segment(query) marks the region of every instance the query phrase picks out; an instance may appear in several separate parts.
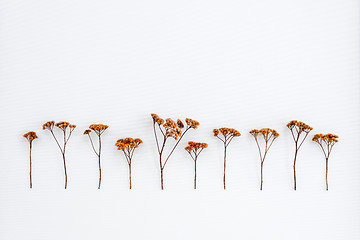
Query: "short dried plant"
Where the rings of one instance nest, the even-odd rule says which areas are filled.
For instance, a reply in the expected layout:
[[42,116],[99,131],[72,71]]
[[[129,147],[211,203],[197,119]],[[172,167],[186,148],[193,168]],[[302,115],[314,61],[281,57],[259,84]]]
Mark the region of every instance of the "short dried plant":
[[328,190],[328,163],[329,157],[333,147],[338,141],[338,136],[333,134],[327,133],[329,134],[315,134],[312,140],[318,143],[320,146],[324,154],[326,161],[326,190]]
[[194,189],[196,189],[197,171],[197,161],[198,157],[203,150],[204,149],[208,147],[208,145],[207,143],[203,143],[190,141],[188,142],[188,146],[185,147],[185,149],[189,154],[190,155],[194,162],[195,169],[194,174]]
[[128,165],[129,169],[129,179],[130,189],[132,189],[131,172],[132,160],[135,149],[143,142],[140,138],[134,138],[136,139],[130,138],[126,138],[122,139],[118,139],[115,145],[117,148],[117,149],[122,151],[124,155]]
[[29,143],[29,148],[30,152],[29,156],[30,160],[29,177],[30,177],[30,188],[32,188],[32,144],[34,139],[38,138],[38,137],[36,133],[37,132],[31,131],[27,133],[22,136],[25,137]]
[[296,190],[296,165],[297,155],[299,150],[309,133],[313,128],[306,124],[302,122],[295,120],[291,120],[287,125],[287,126],[290,130],[291,131],[292,137],[295,143],[295,153],[293,166],[294,184],[294,190]]
[[230,143],[233,139],[235,137],[241,136],[240,132],[232,128],[228,128],[224,127],[223,128],[215,129],[213,130],[214,136],[221,140],[223,142],[224,146],[224,155],[223,174],[223,186],[225,190],[226,188],[226,168],[227,152],[227,148]]
[[[91,143],[92,148],[94,152],[98,158],[99,176],[98,189],[100,189],[101,185],[101,148],[102,150],[101,136],[109,126],[102,124],[91,124],[88,129],[84,131],[84,135],[88,135],[89,138]],[[92,139],[91,136],[91,132],[93,132],[97,135],[98,139],[98,150],[96,150]]]
[[[61,152],[63,160],[64,171],[65,177],[65,189],[67,189],[67,178],[66,159],[66,155],[65,155],[67,144],[70,138],[72,133],[76,127],[76,126],[64,121],[56,123],[54,121],[50,121],[43,124],[43,129],[45,130],[49,130],[57,144]],[[55,126],[61,130],[63,134],[63,141],[61,145],[60,142],[55,135],[53,129],[54,131],[54,126]]]
[[[252,130],[249,132],[254,138],[256,142],[258,149],[260,157],[261,163],[261,179],[260,190],[262,190],[263,186],[263,167],[265,159],[270,148],[275,140],[279,135],[276,130],[275,130],[268,128],[264,128],[259,130],[256,129]],[[261,136],[265,143],[264,150],[262,153],[258,137]]]
[[[165,119],[160,118],[158,115],[153,113],[151,116],[153,120],[153,128],[159,157],[161,184],[161,189],[164,190],[163,181],[163,172],[166,165],[170,157],[176,148],[183,137],[189,129],[195,129],[199,126],[199,122],[188,118],[185,119],[186,127],[180,119],[177,120],[177,122],[169,118]],[[164,154],[165,146],[169,139],[174,139],[175,143],[171,150],[169,154]],[[160,136],[159,138],[157,133],[158,131]],[[182,133],[182,129],[185,128],[185,129]]]

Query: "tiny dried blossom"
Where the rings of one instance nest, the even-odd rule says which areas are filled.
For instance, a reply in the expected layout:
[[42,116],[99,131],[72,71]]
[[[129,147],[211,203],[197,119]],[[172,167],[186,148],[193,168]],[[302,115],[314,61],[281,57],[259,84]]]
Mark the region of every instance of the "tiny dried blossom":
[[157,124],[162,125],[164,122],[164,120],[160,118],[157,114],[152,113],[151,116],[153,118],[154,122],[159,123]]
[[71,131],[72,130],[76,128],[76,125],[73,125],[67,122],[64,121],[60,122],[59,122],[54,125],[64,131],[69,127]]
[[[88,127],[92,130],[98,135],[101,135],[108,127],[108,125],[100,124],[92,124]],[[85,135],[85,132],[84,133]]]
[[196,129],[200,124],[198,121],[192,119],[186,118],[185,121],[187,123],[188,127]]
[[24,137],[30,142],[31,142],[35,139],[39,137],[37,136],[36,132],[32,131],[31,131],[27,133],[22,136]]
[[47,129],[52,130],[55,124],[55,122],[53,121],[49,121],[44,124],[43,125],[43,130]]
[[114,146],[116,146],[118,150],[125,150],[127,148],[131,149],[136,148],[143,142],[140,138],[134,138],[136,139],[130,138],[126,138],[122,139],[118,139]]
[[180,128],[184,128],[184,126],[183,122],[179,119],[178,118],[177,123],[178,127]]
[[303,131],[307,133],[311,131],[312,129],[313,131],[313,128],[303,122],[295,120],[290,121],[287,125],[287,126],[290,130],[295,127],[299,127],[298,128],[301,133]]
[[265,140],[269,140],[272,137],[276,138],[280,135],[279,134],[276,130],[268,128],[262,128],[264,129],[256,130],[258,129],[254,129],[248,132],[255,137],[257,137],[259,134],[263,136]]
[[91,130],[90,129],[86,129],[88,130],[85,130],[83,134],[85,135],[90,134]]
[[208,144],[207,143],[203,143],[190,141],[188,143],[189,147],[195,150],[195,151],[199,149],[206,148],[208,147]]
[[241,136],[240,132],[237,130],[236,129],[223,127],[224,128],[215,129],[213,130],[214,136],[218,136],[220,134],[218,133],[222,133],[225,136]]
[[312,140],[316,142],[321,143],[321,141],[323,141],[328,144],[333,144],[337,142],[338,142],[338,137],[337,135],[328,133],[329,134],[315,134]]

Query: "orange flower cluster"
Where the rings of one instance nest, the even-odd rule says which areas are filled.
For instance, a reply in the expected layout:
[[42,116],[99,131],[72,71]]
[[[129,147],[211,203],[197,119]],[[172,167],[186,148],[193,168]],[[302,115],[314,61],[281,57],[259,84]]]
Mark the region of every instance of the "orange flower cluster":
[[143,141],[139,138],[134,138],[136,139],[130,138],[126,138],[122,139],[118,139],[114,146],[116,146],[118,150],[125,150],[127,147],[130,150],[134,149],[132,148],[137,148]]
[[53,121],[49,121],[44,124],[43,125],[43,130],[47,129],[52,130],[55,124],[55,122]]
[[90,133],[92,129],[99,137],[108,127],[108,125],[100,124],[91,124],[89,127],[90,129],[84,131],[84,133],[85,135]]
[[198,121],[187,118],[186,117],[185,121],[187,124],[189,128],[193,128],[196,129],[200,124]]
[[71,130],[77,127],[75,126],[77,125],[71,125],[70,123],[63,121],[61,122],[59,122],[55,124],[55,126],[63,130],[64,132],[67,128],[68,126]]
[[199,149],[203,149],[208,147],[208,144],[207,143],[203,143],[190,141],[188,142],[188,146],[185,147],[185,150],[190,152],[191,151],[195,150],[196,152]]
[[299,132],[303,132],[301,131],[308,132],[309,132],[314,129],[313,128],[303,122],[295,120],[290,121],[287,125],[287,126],[290,130],[291,129],[295,127],[297,127],[299,130]]
[[256,137],[260,134],[267,140],[271,138],[272,137],[277,138],[279,135],[276,130],[268,128],[262,128],[264,129],[256,130],[258,129],[254,129],[248,132],[255,137]]
[[178,127],[180,128],[184,128],[184,126],[183,122],[179,119],[178,118],[177,123]]
[[218,133],[222,133],[225,136],[231,135],[232,136],[241,136],[240,132],[232,128],[228,128],[222,127],[224,128],[215,129],[213,130],[214,136],[218,136],[220,134]]
[[30,142],[39,137],[35,134],[37,133],[33,131],[31,131],[27,133],[22,136],[24,137]]
[[164,122],[164,120],[160,118],[157,114],[152,113],[151,116],[153,118],[154,122],[159,123],[157,124],[162,125]]
[[315,134],[312,140],[316,142],[317,142],[321,143],[319,142],[324,141],[326,143],[334,143],[338,142],[338,136],[333,134],[327,133],[329,134]]

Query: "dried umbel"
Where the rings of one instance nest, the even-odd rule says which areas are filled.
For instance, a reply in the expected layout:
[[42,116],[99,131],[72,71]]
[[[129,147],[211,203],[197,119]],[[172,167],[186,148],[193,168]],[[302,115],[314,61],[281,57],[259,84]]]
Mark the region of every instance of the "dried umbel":
[[117,149],[122,151],[128,164],[129,168],[129,179],[130,189],[132,189],[131,172],[131,168],[133,155],[135,150],[143,141],[139,138],[134,138],[136,139],[130,138],[126,138],[122,139],[118,139],[115,145],[117,148]]
[[37,139],[38,137],[36,133],[37,132],[31,131],[27,133],[22,136],[25,137],[29,143],[30,157],[30,168],[29,172],[30,182],[30,188],[32,188],[32,144],[33,140]]
[[227,152],[227,148],[230,143],[234,137],[236,137],[241,136],[240,132],[232,128],[228,128],[222,127],[224,128],[215,129],[213,130],[214,136],[221,140],[223,142],[224,146],[224,165],[223,184],[225,190],[226,188],[226,164]]
[[291,120],[287,125],[287,126],[290,130],[292,135],[292,137],[295,143],[295,152],[293,168],[294,180],[294,190],[296,190],[296,165],[297,155],[299,150],[309,133],[313,128],[306,124],[302,122],[295,120]]
[[[186,127],[180,119],[177,120],[177,122],[169,118],[165,119],[160,118],[158,115],[153,113],[151,116],[153,120],[153,128],[158,152],[159,156],[160,171],[161,175],[161,189],[164,190],[163,183],[163,172],[166,164],[179,143],[188,130],[192,128],[195,129],[199,126],[199,122],[188,118],[185,119]],[[175,144],[172,148],[169,154],[166,157],[164,151],[168,139],[175,139]],[[161,139],[158,138],[157,132],[159,132],[160,136],[162,135]],[[185,127],[184,131],[180,130]]]
[[207,143],[203,143],[190,141],[188,142],[188,146],[185,147],[185,149],[189,154],[193,160],[195,165],[194,178],[194,189],[196,189],[197,170],[197,161],[198,157],[203,150],[204,149],[208,147],[208,145]]
[[[276,130],[275,130],[268,128],[264,128],[259,130],[255,129],[254,129],[248,132],[254,137],[254,138],[256,142],[258,149],[260,157],[261,163],[261,181],[260,190],[262,190],[263,186],[263,165],[267,154],[270,148],[275,140],[279,135]],[[258,136],[259,137],[263,139],[265,144],[263,154],[260,147]]]
[[[76,126],[64,121],[56,123],[54,121],[50,121],[43,124],[43,129],[45,130],[49,130],[56,142],[61,152],[63,159],[64,170],[65,178],[65,190],[67,187],[67,175],[66,162],[66,158],[65,153],[67,144],[70,138],[72,133],[76,127]],[[54,126],[58,128],[62,131],[63,135],[63,141],[62,146],[56,137],[53,130],[54,130]]]
[[[84,135],[88,135],[89,138],[91,143],[92,148],[94,152],[98,158],[99,174],[98,190],[101,186],[101,145],[101,136],[108,127],[107,125],[101,124],[91,124],[88,129],[84,131]],[[94,144],[91,137],[91,132],[93,131],[98,137],[98,150],[95,149]]]
[[329,157],[333,147],[338,141],[338,136],[333,134],[327,133],[329,134],[315,134],[312,140],[318,143],[320,146],[324,154],[326,161],[326,190],[328,190],[328,163]]

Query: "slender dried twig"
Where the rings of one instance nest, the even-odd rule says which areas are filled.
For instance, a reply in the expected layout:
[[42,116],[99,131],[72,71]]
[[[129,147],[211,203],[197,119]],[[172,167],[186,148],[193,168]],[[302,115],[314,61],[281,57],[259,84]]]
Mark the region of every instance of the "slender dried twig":
[[[163,181],[163,172],[166,165],[170,157],[187,131],[192,128],[195,129],[199,126],[199,122],[188,118],[184,119],[187,125],[184,132],[180,130],[185,127],[182,121],[179,118],[176,122],[169,118],[165,120],[161,119],[158,115],[154,114],[150,114],[153,120],[153,129],[157,147],[157,149],[159,156],[160,173],[161,181],[161,189],[164,190]],[[167,156],[164,153],[164,151],[168,138],[172,138],[176,141],[170,152]],[[157,133],[159,133],[161,138],[160,140]]]
[[[227,152],[227,148],[230,143],[233,139],[235,137],[241,136],[240,132],[236,130],[231,128],[227,128],[223,127],[224,128],[215,129],[213,130],[214,136],[215,136],[224,143],[224,157],[223,176],[223,183],[224,191],[226,188],[226,168]],[[219,138],[219,136],[220,132],[221,134]]]
[[[66,148],[67,144],[70,138],[73,131],[76,127],[76,126],[64,121],[56,123],[56,125],[54,121],[49,121],[43,125],[43,129],[49,130],[57,144],[61,152],[63,160],[65,179],[65,189],[67,189],[67,178],[66,159],[66,154],[65,156]],[[62,146],[56,137],[53,130],[55,125],[57,127],[63,132],[63,142]],[[69,129],[69,131],[66,130]]]
[[[97,155],[98,159],[99,174],[99,178],[98,189],[100,189],[101,185],[101,148],[102,150],[101,136],[108,127],[107,125],[99,124],[93,124],[88,127],[91,128],[84,131],[84,135],[88,135],[89,138],[91,143],[92,148],[95,154]],[[94,144],[91,137],[90,132],[91,134],[91,129],[98,137],[98,150],[95,149]]]
[[207,143],[203,143],[190,141],[188,142],[188,146],[185,147],[185,149],[189,154],[193,160],[194,162],[195,167],[194,176],[194,189],[196,189],[197,171],[197,161],[198,157],[203,150],[204,149],[208,147],[208,145]]
[[309,133],[313,128],[306,124],[302,122],[295,120],[291,120],[287,125],[287,126],[290,130],[292,135],[292,137],[295,143],[295,152],[293,168],[294,182],[294,190],[296,190],[296,165],[297,155],[299,150]]
[[130,189],[132,189],[131,173],[132,159],[135,150],[143,141],[139,138],[134,138],[136,139],[130,138],[126,138],[122,139],[119,139],[115,144],[115,145],[119,151],[120,150],[123,151],[124,155],[129,167],[129,179]]
[[333,147],[338,141],[338,136],[333,134],[327,133],[329,134],[315,134],[312,140],[318,143],[320,146],[324,154],[326,161],[326,189],[328,192],[328,163],[329,157]]
[[[260,190],[262,190],[263,186],[263,165],[267,154],[274,141],[279,135],[276,130],[275,130],[268,128],[264,128],[259,130],[256,129],[252,130],[249,132],[254,138],[256,142],[258,149],[260,157],[261,163],[261,181]],[[265,143],[265,148],[263,153],[262,153],[258,139],[258,137],[260,134],[263,138]]]
[[22,136],[25,137],[29,143],[29,148],[30,152],[29,157],[30,163],[29,170],[30,184],[30,188],[32,188],[32,144],[33,140],[34,140],[38,137],[34,131],[31,131],[27,133]]

